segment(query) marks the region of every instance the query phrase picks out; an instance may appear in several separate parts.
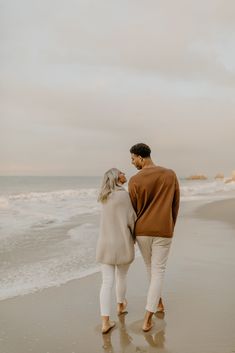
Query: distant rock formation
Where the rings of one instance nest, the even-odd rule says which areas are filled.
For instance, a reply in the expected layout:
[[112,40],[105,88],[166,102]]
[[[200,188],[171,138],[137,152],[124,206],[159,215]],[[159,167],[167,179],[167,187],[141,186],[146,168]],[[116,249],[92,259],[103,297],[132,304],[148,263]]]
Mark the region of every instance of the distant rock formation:
[[196,174],[197,175],[192,175],[186,178],[186,180],[205,180],[208,178],[204,175],[200,175]]
[[233,172],[232,170],[232,174],[231,178],[228,179],[224,182],[226,183],[235,182],[235,169]]
[[224,179],[224,174],[222,173],[218,173],[217,175],[216,173],[215,179]]

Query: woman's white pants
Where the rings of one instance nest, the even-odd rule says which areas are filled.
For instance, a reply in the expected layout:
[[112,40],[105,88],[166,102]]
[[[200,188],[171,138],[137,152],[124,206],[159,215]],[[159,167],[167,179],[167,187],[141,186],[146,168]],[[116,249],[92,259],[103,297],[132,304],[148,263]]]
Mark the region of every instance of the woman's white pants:
[[115,265],[101,264],[102,278],[102,284],[100,292],[100,306],[101,316],[110,316],[111,308],[112,287],[116,278],[116,295],[117,303],[123,303],[125,299],[126,293],[126,278],[127,274],[130,264],[120,265]]

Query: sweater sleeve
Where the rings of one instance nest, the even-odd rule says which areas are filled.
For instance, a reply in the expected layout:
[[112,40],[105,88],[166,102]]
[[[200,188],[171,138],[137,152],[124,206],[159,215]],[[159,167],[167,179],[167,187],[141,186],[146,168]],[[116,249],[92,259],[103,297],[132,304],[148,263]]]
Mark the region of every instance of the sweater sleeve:
[[180,190],[178,181],[176,175],[175,178],[175,189],[173,201],[172,206],[172,215],[174,224],[175,226],[176,222],[178,214],[180,199]]
[[130,205],[128,215],[128,226],[131,232],[133,239],[135,238],[134,236],[134,232],[135,224],[137,217],[135,212],[132,206],[131,202],[130,200]]

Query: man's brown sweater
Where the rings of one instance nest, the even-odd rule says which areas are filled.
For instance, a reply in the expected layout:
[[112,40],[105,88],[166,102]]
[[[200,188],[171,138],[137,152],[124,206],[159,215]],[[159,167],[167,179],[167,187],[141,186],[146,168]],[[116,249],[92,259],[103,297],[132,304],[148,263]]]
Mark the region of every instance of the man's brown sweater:
[[151,236],[172,237],[177,217],[179,206],[180,194],[178,181],[174,171],[158,166],[152,166],[150,167],[141,169],[135,176],[131,177],[129,184],[129,192],[133,207],[137,215],[137,220],[135,226],[135,236]]

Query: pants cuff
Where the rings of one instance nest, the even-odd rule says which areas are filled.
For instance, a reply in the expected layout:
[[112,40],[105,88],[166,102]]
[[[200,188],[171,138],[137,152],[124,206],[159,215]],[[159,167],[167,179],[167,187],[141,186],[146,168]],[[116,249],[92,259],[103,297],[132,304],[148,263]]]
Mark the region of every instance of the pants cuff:
[[157,311],[156,307],[154,308],[148,306],[147,305],[145,309],[150,312],[154,313],[158,312]]

